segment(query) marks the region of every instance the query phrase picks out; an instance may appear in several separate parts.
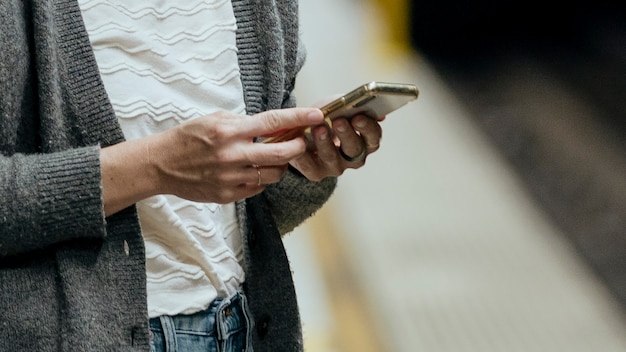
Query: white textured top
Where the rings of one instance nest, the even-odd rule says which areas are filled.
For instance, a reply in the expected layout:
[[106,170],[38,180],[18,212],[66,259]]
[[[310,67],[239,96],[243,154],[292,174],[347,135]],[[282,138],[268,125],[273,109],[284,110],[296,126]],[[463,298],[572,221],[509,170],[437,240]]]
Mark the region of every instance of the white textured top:
[[[244,113],[245,108],[237,58],[236,37],[236,22],[230,0],[192,0],[181,2],[158,0],[134,1],[118,0],[79,0],[84,19],[104,83],[126,138],[131,140],[162,131],[194,118],[220,110]],[[218,296],[228,296],[236,291],[244,280],[244,273],[241,266],[242,242],[234,204],[224,205],[191,202],[174,196],[162,195],[143,200],[137,204],[142,230],[146,245],[148,306],[150,318],[165,314],[191,313],[204,309]]]

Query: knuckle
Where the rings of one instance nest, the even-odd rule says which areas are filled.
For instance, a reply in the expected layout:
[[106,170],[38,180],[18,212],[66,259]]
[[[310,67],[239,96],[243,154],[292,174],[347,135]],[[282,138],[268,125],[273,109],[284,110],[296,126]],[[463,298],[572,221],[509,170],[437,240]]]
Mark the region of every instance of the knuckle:
[[282,117],[278,110],[269,110],[271,111],[267,111],[264,115],[264,122],[266,127],[269,131],[273,131],[277,130],[281,128]]
[[294,157],[293,153],[290,149],[282,148],[277,145],[274,149],[268,150],[263,159],[265,159],[276,165],[282,164],[287,162]]
[[212,134],[215,139],[222,140],[227,139],[233,135],[235,131],[236,130],[232,124],[228,123],[218,123],[212,130]]
[[277,162],[281,162],[289,159],[292,156],[285,150],[281,149],[277,149],[272,152],[272,158]]

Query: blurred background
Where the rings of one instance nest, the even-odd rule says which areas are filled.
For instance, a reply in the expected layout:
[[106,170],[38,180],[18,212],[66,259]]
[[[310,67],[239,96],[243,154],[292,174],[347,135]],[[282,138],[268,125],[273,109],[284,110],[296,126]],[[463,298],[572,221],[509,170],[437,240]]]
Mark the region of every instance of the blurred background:
[[626,37],[625,4],[599,1],[589,4],[542,1],[424,2],[405,0],[300,0],[302,37],[308,50],[308,60],[296,85],[300,105],[307,106],[333,94],[343,93],[372,80],[415,83],[421,91],[418,100],[390,115],[384,123],[383,148],[369,157],[365,168],[348,171],[340,178],[338,190],[324,208],[285,239],[301,308],[306,352],[354,352],[382,351],[403,352],[626,351]]

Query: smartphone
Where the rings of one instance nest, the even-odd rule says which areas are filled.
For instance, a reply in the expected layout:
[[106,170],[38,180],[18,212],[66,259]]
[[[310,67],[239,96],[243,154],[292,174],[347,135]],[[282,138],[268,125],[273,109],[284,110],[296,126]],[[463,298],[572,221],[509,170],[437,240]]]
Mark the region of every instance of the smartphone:
[[[358,115],[364,115],[378,120],[409,103],[417,99],[419,94],[418,88],[412,84],[379,82],[373,81],[360,86],[346,94],[334,100],[320,108],[324,115],[327,123],[330,125],[334,119],[341,118],[349,118]],[[310,127],[305,127],[280,132],[261,140],[265,143],[279,142],[288,140],[310,131]]]

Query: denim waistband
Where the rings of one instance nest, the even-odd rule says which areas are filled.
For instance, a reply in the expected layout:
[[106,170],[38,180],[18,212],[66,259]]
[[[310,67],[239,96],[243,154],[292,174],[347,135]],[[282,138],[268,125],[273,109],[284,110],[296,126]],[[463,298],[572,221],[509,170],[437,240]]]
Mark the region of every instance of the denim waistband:
[[219,298],[213,301],[209,307],[203,311],[188,315],[163,316],[150,319],[150,329],[155,332],[161,333],[164,339],[165,351],[176,351],[178,342],[182,335],[189,336],[193,336],[193,339],[212,338],[216,339],[218,344],[228,341],[231,337],[245,329],[246,340],[244,343],[246,347],[245,351],[252,351],[251,344],[252,321],[249,310],[246,298],[243,293],[238,293],[228,298]]

